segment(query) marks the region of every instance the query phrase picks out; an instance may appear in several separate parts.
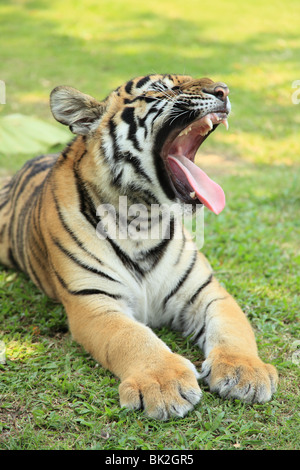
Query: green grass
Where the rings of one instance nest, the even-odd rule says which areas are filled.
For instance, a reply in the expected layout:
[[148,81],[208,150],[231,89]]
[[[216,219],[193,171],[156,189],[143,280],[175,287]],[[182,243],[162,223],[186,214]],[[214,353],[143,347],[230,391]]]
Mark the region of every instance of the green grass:
[[[6,84],[6,105],[0,106],[0,115],[19,112],[52,121],[47,103],[50,90],[58,84],[69,84],[102,99],[111,89],[133,76],[154,72],[176,72],[218,79],[229,83],[233,108],[229,133],[220,128],[205,144],[200,161],[212,177],[222,184],[227,197],[227,207],[218,217],[205,211],[205,243],[203,249],[214,268],[219,279],[240,303],[254,327],[261,357],[278,367],[280,379],[278,392],[270,403],[250,406],[237,401],[224,401],[203,387],[203,400],[186,418],[162,423],[148,419],[143,413],[120,410],[118,398],[118,380],[99,366],[71,339],[62,307],[45,298],[23,274],[0,270],[0,336],[7,344],[7,365],[0,365],[0,449],[299,449],[300,416],[299,365],[297,358],[300,337],[299,322],[300,265],[299,242],[300,231],[299,144],[300,105],[292,105],[292,81],[299,79],[299,1],[255,1],[244,4],[233,0],[210,3],[190,0],[188,7],[183,2],[154,0],[149,4],[131,0],[71,2],[14,0],[0,5],[1,78]],[[174,351],[183,354],[200,367],[202,355],[189,341],[164,328],[158,333]],[[0,175],[13,172],[26,160],[26,155],[10,158],[0,154]]]

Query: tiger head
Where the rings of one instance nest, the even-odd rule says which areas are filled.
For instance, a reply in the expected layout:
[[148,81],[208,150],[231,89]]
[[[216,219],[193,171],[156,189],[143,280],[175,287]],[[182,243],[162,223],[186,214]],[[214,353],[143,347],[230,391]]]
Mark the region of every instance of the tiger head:
[[131,80],[112,92],[105,100],[101,102],[71,87],[61,86],[54,89],[51,94],[50,101],[52,113],[59,122],[69,126],[73,133],[84,137],[85,144],[93,159],[109,167],[111,181],[105,182],[118,187],[122,194],[144,193],[153,196],[155,202],[161,203],[179,201],[192,204],[203,204],[215,213],[221,212],[225,205],[225,197],[222,188],[208,177],[194,162],[196,151],[221,122],[228,128],[227,119],[231,107],[228,95],[228,86],[221,82],[214,82],[208,78],[194,79],[190,76],[176,75],[151,75]]

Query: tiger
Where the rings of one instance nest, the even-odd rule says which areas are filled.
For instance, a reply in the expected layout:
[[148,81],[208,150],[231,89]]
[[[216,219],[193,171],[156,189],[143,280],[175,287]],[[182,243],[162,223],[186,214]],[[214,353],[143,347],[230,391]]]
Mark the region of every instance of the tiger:
[[[49,297],[63,304],[72,338],[105,369],[118,378],[120,406],[132,410],[142,410],[148,417],[159,420],[184,417],[198,404],[202,396],[199,382],[222,398],[237,399],[249,403],[266,403],[277,389],[278,375],[274,366],[263,362],[259,357],[254,332],[246,316],[233,298],[217,280],[208,261],[183,223],[180,211],[171,212],[165,226],[169,236],[162,229],[156,237],[144,236],[152,223],[160,228],[165,217],[149,218],[151,207],[191,206],[193,211],[202,206],[218,215],[226,207],[224,190],[194,163],[196,152],[209,135],[222,123],[227,127],[231,108],[228,85],[211,79],[172,74],[153,74],[134,78],[113,90],[102,102],[70,86],[58,86],[50,93],[50,108],[55,119],[70,129],[74,136],[61,153],[41,155],[30,160],[7,183],[0,192],[0,261],[4,266],[25,272],[37,287]],[[156,332],[164,327],[179,331],[202,351],[202,365],[200,373],[192,361],[171,350]],[[145,208],[140,236],[137,228],[129,234],[129,226],[135,222],[132,214],[122,212],[119,200],[126,201],[128,207],[136,206]],[[113,222],[118,230],[114,237]]]

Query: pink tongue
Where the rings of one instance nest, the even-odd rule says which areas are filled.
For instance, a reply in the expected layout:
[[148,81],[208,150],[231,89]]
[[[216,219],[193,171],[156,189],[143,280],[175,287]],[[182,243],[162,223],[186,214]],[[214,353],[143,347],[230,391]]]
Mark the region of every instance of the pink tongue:
[[208,177],[204,171],[187,158],[183,156],[168,156],[169,163],[171,168],[178,180],[184,183],[186,179],[194,192],[195,191],[197,197],[205,206],[216,214],[218,214],[225,208],[225,195],[223,189],[216,183]]

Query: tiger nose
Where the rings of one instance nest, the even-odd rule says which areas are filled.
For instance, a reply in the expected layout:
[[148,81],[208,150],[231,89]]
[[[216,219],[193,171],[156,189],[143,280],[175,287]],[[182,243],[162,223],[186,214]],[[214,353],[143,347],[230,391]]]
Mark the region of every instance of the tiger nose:
[[223,84],[218,84],[214,89],[214,90],[213,94],[219,99],[225,102],[227,97],[229,93],[229,89],[226,84],[221,83]]

